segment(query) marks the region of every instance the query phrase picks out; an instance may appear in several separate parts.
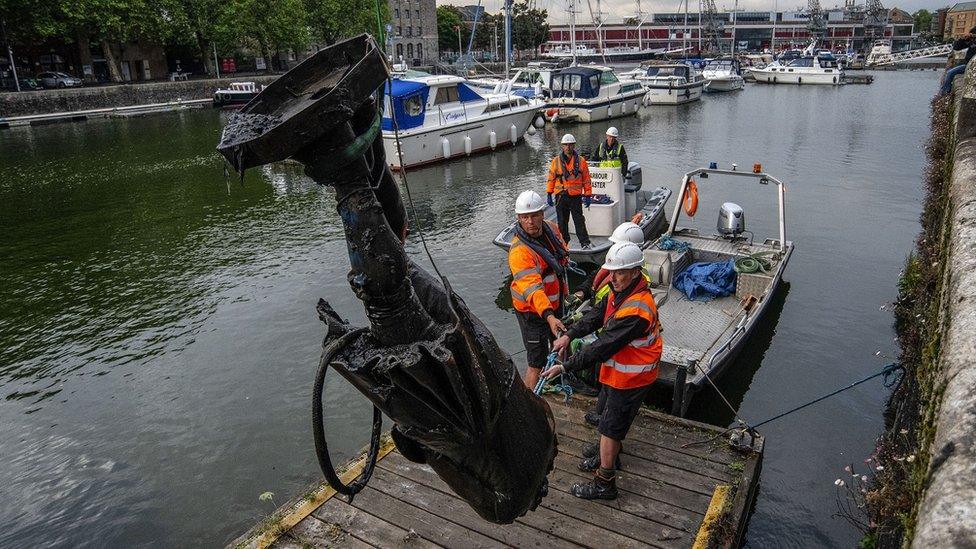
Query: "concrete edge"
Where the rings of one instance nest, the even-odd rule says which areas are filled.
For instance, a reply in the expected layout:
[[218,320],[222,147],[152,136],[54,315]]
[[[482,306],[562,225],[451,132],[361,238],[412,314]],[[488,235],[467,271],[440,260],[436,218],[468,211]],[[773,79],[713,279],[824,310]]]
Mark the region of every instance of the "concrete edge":
[[912,547],[972,547],[976,540],[976,58],[967,67],[964,81],[956,83],[954,129],[956,137],[949,190],[950,218],[948,263],[945,270],[943,303],[945,316],[940,358],[941,382],[946,384],[938,412],[925,493],[919,508]]

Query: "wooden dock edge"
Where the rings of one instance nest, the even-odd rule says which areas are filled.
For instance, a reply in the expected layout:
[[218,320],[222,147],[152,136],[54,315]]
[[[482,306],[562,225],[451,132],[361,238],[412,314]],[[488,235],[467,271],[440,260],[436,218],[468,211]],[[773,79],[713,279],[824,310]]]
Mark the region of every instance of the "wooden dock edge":
[[[247,532],[227,545],[227,549],[264,549],[270,546],[293,527],[338,493],[323,480],[311,484],[299,495],[283,505]],[[341,469],[339,476],[343,483],[349,484],[361,473],[365,465],[369,447],[365,446],[361,451],[359,456],[348,461]],[[382,435],[377,461],[381,460],[394,450],[395,446],[388,432]]]

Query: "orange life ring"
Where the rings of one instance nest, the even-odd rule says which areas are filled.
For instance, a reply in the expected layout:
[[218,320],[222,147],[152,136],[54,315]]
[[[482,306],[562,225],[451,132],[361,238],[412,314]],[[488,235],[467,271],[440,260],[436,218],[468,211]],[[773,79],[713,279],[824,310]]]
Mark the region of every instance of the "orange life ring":
[[545,114],[546,114],[547,118],[551,119],[557,115],[558,115],[559,110],[556,108],[551,108],[547,110]]
[[690,217],[694,217],[696,213],[699,201],[698,195],[697,186],[694,180],[689,180],[684,196],[683,203],[685,213]]

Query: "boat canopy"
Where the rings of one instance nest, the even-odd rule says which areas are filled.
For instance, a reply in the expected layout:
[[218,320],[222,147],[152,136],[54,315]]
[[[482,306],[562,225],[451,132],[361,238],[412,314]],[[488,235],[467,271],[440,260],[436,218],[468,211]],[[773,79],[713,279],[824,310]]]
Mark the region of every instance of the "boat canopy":
[[586,99],[598,97],[602,70],[584,67],[571,67],[553,72],[550,77],[550,88],[552,97],[572,97]]
[[408,80],[393,79],[388,81],[385,87],[386,98],[381,126],[383,130],[393,131],[393,117],[396,118],[398,129],[402,130],[422,126],[424,119],[424,111],[430,88],[426,83]]

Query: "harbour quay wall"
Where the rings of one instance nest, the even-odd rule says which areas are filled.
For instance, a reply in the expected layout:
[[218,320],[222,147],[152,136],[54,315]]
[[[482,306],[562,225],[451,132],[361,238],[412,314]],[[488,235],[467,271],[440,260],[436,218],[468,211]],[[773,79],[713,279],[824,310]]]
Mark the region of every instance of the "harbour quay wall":
[[48,114],[95,109],[124,107],[211,98],[215,90],[221,87],[227,87],[231,81],[249,81],[265,85],[276,79],[277,75],[270,76],[249,76],[231,79],[208,79],[168,82],[157,82],[74,88],[0,93],[0,117],[9,117]]
[[946,219],[944,224],[945,264],[942,269],[938,313],[939,348],[935,358],[935,394],[942,396],[933,405],[934,435],[927,451],[928,467],[922,481],[924,492],[918,510],[911,546],[917,548],[942,547],[971,547],[976,540],[976,58],[969,63],[964,77],[957,78],[954,87],[952,127],[954,132],[946,191]]

